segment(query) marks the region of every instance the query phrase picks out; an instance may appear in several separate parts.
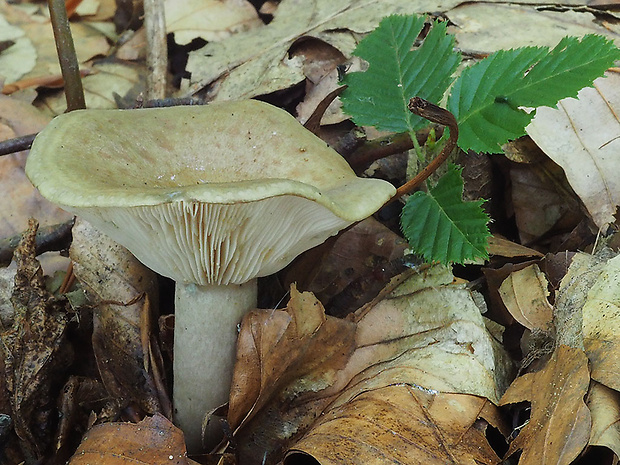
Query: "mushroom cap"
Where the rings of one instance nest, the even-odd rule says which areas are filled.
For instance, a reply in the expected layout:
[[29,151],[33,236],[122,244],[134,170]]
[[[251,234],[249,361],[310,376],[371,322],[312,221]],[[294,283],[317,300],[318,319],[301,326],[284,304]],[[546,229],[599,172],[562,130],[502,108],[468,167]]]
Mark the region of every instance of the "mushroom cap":
[[131,110],[80,110],[58,116],[35,139],[26,166],[26,174],[44,197],[71,212],[81,216],[130,250],[143,263],[159,273],[175,280],[203,285],[240,283],[278,271],[300,253],[319,244],[341,229],[372,214],[394,195],[395,187],[382,180],[358,178],[343,158],[283,110],[258,101],[248,100],[193,106]]

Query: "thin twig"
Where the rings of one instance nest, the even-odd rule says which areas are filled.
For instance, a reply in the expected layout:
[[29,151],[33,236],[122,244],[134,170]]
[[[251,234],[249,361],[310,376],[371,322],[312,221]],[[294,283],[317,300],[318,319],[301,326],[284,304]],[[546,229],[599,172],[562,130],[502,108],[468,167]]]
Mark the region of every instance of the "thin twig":
[[[42,227],[37,230],[36,237],[36,254],[38,255],[44,252],[55,250],[61,250],[69,246],[71,239],[71,230],[75,219],[72,219],[64,223]],[[24,234],[19,234],[8,238],[0,240],[0,265],[5,266],[10,263],[15,249]]]
[[147,74],[147,100],[165,99],[166,93],[167,57],[167,49],[165,21],[163,0],[144,0],[144,11],[145,15],[144,24],[146,29],[147,43],[147,67],[149,71]]
[[84,109],[86,106],[77,57],[71,33],[64,0],[48,0],[48,5],[50,12],[50,17],[54,34],[56,46],[63,78],[65,85],[65,93],[67,104],[67,111],[72,111],[78,109]]
[[37,134],[36,133],[2,141],[0,143],[0,156],[6,155],[17,152],[30,149],[33,141]]

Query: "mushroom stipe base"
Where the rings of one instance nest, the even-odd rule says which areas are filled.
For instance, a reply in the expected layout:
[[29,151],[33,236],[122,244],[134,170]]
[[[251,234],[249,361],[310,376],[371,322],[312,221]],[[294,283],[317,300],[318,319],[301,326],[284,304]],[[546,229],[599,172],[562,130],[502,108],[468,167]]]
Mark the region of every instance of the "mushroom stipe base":
[[[199,286],[194,284],[177,283],[175,291],[174,370],[174,402],[175,422],[184,432],[189,452],[202,450],[201,437],[201,426],[204,415],[217,406],[228,402],[233,367],[235,360],[238,325],[245,314],[256,306],[257,296],[256,278],[244,284],[216,285]],[[207,449],[216,445],[222,437],[221,426],[216,422],[211,422],[205,435]]]

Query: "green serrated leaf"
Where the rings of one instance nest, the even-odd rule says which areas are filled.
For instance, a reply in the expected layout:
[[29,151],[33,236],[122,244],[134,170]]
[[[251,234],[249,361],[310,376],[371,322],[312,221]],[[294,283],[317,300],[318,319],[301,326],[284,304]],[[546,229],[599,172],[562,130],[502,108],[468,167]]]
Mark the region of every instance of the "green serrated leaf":
[[525,134],[525,129],[536,112],[528,113],[519,107],[555,106],[562,98],[575,97],[580,89],[589,86],[611,66],[616,59],[620,59],[620,52],[612,42],[601,36],[587,35],[580,40],[574,37],[566,37],[551,51],[544,47],[527,47],[511,50],[503,50],[496,52],[464,71],[454,84],[448,102],[448,108],[457,118],[460,132],[458,144],[462,149],[493,153],[501,152],[501,145]]
[[403,232],[413,250],[424,257],[428,261],[438,261],[442,263],[461,263],[478,258],[489,258],[486,250],[488,238],[490,234],[487,225],[489,217],[481,208],[483,201],[463,201],[463,181],[461,175],[462,168],[455,165],[450,165],[447,172],[428,193],[418,192],[409,197],[403,209],[401,220]]
[[460,62],[460,54],[454,51],[454,36],[446,34],[446,23],[433,22],[431,29],[420,47],[412,51],[411,48],[423,27],[426,18],[417,16],[390,16],[383,19],[378,28],[361,41],[354,54],[370,63],[367,72],[348,73],[342,82],[350,86],[342,93],[343,110],[352,116],[357,125],[373,126],[381,130],[396,132],[411,132],[428,124],[426,120],[412,114],[407,107],[410,97],[419,96],[433,102],[439,102],[451,81],[451,77]]

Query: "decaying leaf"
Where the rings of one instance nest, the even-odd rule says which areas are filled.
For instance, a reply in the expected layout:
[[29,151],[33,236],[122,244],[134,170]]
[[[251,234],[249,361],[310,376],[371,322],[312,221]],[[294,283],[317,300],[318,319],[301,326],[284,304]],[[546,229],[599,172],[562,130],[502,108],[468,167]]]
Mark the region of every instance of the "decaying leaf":
[[55,421],[52,414],[55,407],[55,395],[52,388],[72,361],[72,351],[66,340],[67,316],[67,302],[56,298],[46,290],[40,265],[36,259],[34,242],[38,224],[31,219],[29,230],[13,255],[18,266],[13,293],[11,300],[15,311],[12,327],[5,330],[0,334],[0,356],[3,360],[7,389],[10,397],[11,411],[15,431],[19,437],[22,450],[26,459],[33,462],[42,457],[51,440],[49,422]]
[[618,118],[620,107],[620,75],[613,73],[607,73],[606,77],[595,80],[593,88],[583,88],[578,95],[578,99],[566,99],[559,101],[557,109],[539,108],[534,119],[527,129],[528,134],[547,155],[563,168],[572,187],[585,205],[597,226],[601,227],[612,222],[616,207],[620,202],[620,179],[617,174],[620,170],[620,160],[617,155],[619,145],[620,122]]
[[[428,390],[475,395],[497,401],[509,381],[510,364],[499,344],[487,333],[482,316],[469,291],[462,286],[452,284],[453,278],[447,268],[436,266],[419,273],[407,273],[373,301],[345,320],[324,319],[319,302],[305,292],[301,300],[294,289],[287,312],[267,311],[256,313],[245,319],[241,331],[233,394],[230,405],[229,418],[243,463],[275,463],[279,454],[303,435],[310,435],[320,423],[321,435],[338,435],[341,427],[334,417],[332,422],[319,420],[329,413],[342,412],[342,422],[365,401],[369,417],[378,403],[388,409],[383,420],[373,420],[373,427],[382,434],[410,437],[419,425],[420,416],[402,415],[401,410],[412,411],[418,407],[401,404],[404,398],[416,403],[413,392]],[[357,435],[360,449],[349,451],[351,457],[362,453],[372,443],[362,443],[360,431]],[[390,411],[381,396],[391,397],[395,412]],[[470,415],[463,415],[463,425],[477,420]],[[290,338],[298,333],[307,335],[296,342]],[[480,455],[490,460],[482,463],[495,463],[481,450]],[[239,389],[245,385],[254,386],[251,391]],[[312,363],[304,367],[306,354]],[[367,460],[379,459],[380,451]],[[313,311],[300,307],[302,301]],[[454,445],[454,454],[461,446]]]
[[528,423],[510,445],[508,456],[519,450],[523,450],[519,463],[523,465],[568,465],[575,459],[588,443],[591,427],[591,415],[584,401],[589,385],[588,359],[581,350],[561,345],[556,350],[544,369],[538,372],[527,374],[515,380],[502,398],[500,405],[504,405],[527,401],[531,402],[531,417]]
[[70,251],[76,276],[93,297],[96,306],[93,315],[93,347],[100,375],[106,389],[112,398],[116,399],[121,407],[133,402],[140,406],[144,412],[151,414],[158,412],[170,415],[170,407],[165,392],[158,388],[157,380],[162,376],[156,344],[152,342],[150,314],[157,305],[158,298],[155,275],[125,249],[91,227],[88,223],[78,219],[73,230],[73,241]]
[[548,236],[559,229],[562,232],[575,226],[581,219],[582,215],[577,202],[570,190],[565,187],[566,181],[563,171],[549,159],[536,164],[514,164],[510,165],[511,191],[515,217],[521,243],[528,244],[533,242],[544,235]]
[[512,258],[517,257],[542,257],[543,254],[535,250],[516,243],[496,235],[494,235],[489,237],[489,244],[488,248],[489,254],[504,257],[508,257]]
[[434,465],[459,464],[498,464],[501,460],[486,439],[485,432],[489,424],[504,430],[499,410],[486,399],[468,395],[439,393],[415,385],[399,384],[363,392],[349,402],[324,413],[308,433],[289,451],[288,457],[301,453],[310,456],[323,465],[335,465],[344,463],[359,464],[363,463],[405,465],[416,463]]
[[[16,73],[11,81],[20,79],[61,74],[52,29],[48,18],[36,11],[32,15],[3,1],[0,4],[0,15],[4,15],[13,27],[19,27],[23,32],[21,39],[27,38],[28,44],[23,48],[16,50],[14,56],[17,60],[20,53],[26,52],[21,59],[25,59],[32,64]],[[95,56],[104,54],[109,50],[110,46],[104,34],[98,30],[87,25],[82,22],[72,23],[72,34],[79,63],[83,63]]]
[[107,423],[94,426],[86,435],[68,465],[86,465],[96,463],[100,465],[129,465],[134,464],[165,465],[198,465],[192,460],[187,458],[182,432],[163,416],[156,413],[153,417],[148,417],[136,424],[132,423]]
[[523,269],[512,272],[510,276],[503,281],[499,291],[505,305],[514,318],[525,327],[531,330],[539,330],[548,333],[552,328],[553,309],[548,300],[549,293],[547,280],[536,263]]
[[187,69],[192,75],[188,93],[193,93],[209,85],[215,86],[212,90],[215,100],[241,99],[268,93],[287,88],[302,81],[304,77],[302,59],[289,59],[288,50],[297,39],[313,38],[326,42],[341,52],[346,58],[350,56],[359,39],[358,34],[370,31],[376,27],[384,16],[401,13],[408,14],[449,7],[450,3],[426,2],[417,6],[408,0],[283,0],[274,13],[274,18],[268,25],[235,35],[219,42],[210,43],[201,49],[190,54]]

